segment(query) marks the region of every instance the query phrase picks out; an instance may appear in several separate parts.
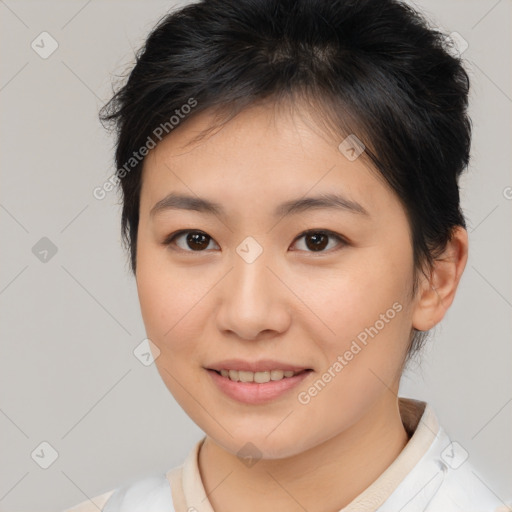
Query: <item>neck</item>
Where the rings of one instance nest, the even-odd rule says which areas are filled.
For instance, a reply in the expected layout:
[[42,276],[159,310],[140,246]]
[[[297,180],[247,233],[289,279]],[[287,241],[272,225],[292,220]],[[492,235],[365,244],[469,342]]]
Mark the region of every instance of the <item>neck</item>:
[[289,512],[304,509],[313,512],[342,509],[369,486],[396,458],[408,442],[408,437],[401,420],[397,398],[390,393],[388,397],[380,402],[353,426],[330,439],[300,454],[282,459],[261,459],[252,467],[243,467],[236,455],[228,452],[207,436],[200,450],[198,463],[205,491],[215,511],[232,512],[243,510],[248,512],[257,511],[266,508]]

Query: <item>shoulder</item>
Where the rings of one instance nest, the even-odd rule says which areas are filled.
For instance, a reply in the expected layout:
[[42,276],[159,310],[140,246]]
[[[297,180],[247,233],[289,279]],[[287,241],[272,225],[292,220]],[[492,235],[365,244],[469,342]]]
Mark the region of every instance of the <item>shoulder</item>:
[[[493,484],[475,468],[469,459],[469,454],[460,443],[451,439],[445,430],[441,427],[433,410],[426,404],[406,399],[401,399],[400,410],[404,424],[413,435],[397,459],[388,470],[388,477],[389,473],[400,476],[399,482],[377,512],[395,512],[399,509],[403,512],[490,512],[512,511],[512,508],[507,508],[506,503],[510,503],[510,496],[498,496],[492,488]],[[381,484],[384,489],[388,488]]]
[[89,500],[84,501],[73,507],[65,510],[64,512],[145,512],[149,510],[156,512],[162,511],[173,511],[173,504],[170,483],[165,474],[157,474],[144,477],[125,484]]
[[[510,496],[499,497],[493,490],[491,482],[487,482],[470,460],[468,452],[457,442],[450,439],[441,427],[432,446],[430,463],[432,467],[437,467],[437,471],[431,471],[434,476],[432,483],[438,488],[425,512],[437,512],[438,510],[458,512],[499,512],[512,510],[506,504],[512,505]],[[426,471],[425,476],[430,476]]]
[[[440,471],[443,475],[442,484],[426,511],[433,512],[440,510],[459,512],[507,512],[512,510],[512,503],[511,496],[498,496],[491,487],[490,483],[485,481],[472,463],[466,460],[461,466],[451,465],[445,458],[440,464]],[[453,447],[449,445],[449,453],[453,453]]]
[[199,449],[205,438],[205,436],[196,443],[183,463],[173,467],[164,473],[155,473],[127,482],[123,485],[90,499],[84,501],[62,512],[173,512],[176,508],[180,510],[186,510],[186,502],[183,490],[182,474],[185,469],[200,481],[200,476],[197,466],[197,457]]

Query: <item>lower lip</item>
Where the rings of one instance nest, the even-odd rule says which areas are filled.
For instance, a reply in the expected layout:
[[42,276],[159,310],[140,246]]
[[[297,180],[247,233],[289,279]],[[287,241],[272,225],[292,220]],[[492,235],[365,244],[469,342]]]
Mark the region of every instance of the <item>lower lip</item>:
[[224,377],[213,370],[207,370],[213,380],[220,390],[230,397],[240,402],[248,404],[259,404],[268,402],[279,397],[292,389],[305,379],[312,371],[308,370],[294,376],[275,381],[270,381],[266,383],[242,382],[231,381],[228,377]]

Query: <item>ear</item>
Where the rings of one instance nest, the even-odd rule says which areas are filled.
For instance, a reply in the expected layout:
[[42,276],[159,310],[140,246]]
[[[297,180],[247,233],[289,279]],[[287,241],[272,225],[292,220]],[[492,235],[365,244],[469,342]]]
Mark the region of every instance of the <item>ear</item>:
[[442,320],[453,301],[461,277],[467,262],[468,254],[468,239],[467,232],[462,226],[456,226],[453,231],[451,239],[448,243],[444,252],[436,261],[429,278],[422,276],[415,300],[412,322],[413,327],[420,331],[426,331],[432,328]]

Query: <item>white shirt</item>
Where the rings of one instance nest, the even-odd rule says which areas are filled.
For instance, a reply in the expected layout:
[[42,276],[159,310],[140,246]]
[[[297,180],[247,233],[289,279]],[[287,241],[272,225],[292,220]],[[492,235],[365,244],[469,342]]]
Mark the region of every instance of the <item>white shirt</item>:
[[[400,414],[405,428],[410,436],[409,441],[395,460],[370,486],[338,512],[512,512],[512,496],[499,497],[489,488],[469,461],[467,452],[456,442],[452,442],[439,424],[433,410],[424,402],[399,397]],[[88,500],[65,512],[179,512],[216,512],[207,498],[198,467],[198,452],[206,437],[203,437],[192,449],[182,465],[169,470],[166,474],[149,476],[101,495],[93,499],[95,504]]]

